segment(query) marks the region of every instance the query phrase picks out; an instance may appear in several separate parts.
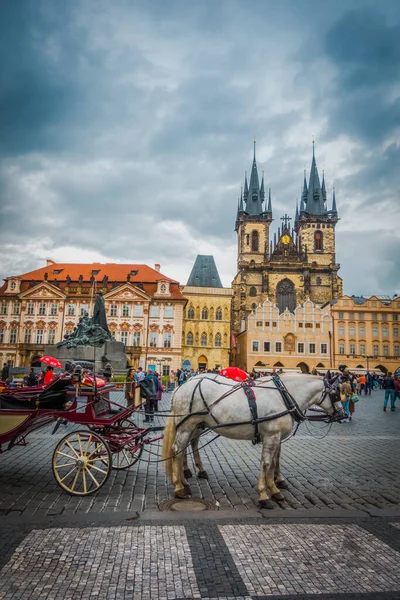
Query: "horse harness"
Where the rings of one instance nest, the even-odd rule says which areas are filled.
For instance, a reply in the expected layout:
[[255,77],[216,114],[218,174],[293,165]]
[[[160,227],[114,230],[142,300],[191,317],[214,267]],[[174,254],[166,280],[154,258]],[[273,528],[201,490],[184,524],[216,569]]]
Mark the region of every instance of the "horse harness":
[[[261,423],[276,419],[290,414],[297,424],[296,431],[299,425],[309,417],[306,417],[298,405],[295,399],[290,393],[278,375],[276,375],[271,379],[275,386],[258,385],[250,378],[233,386],[216,400],[208,406],[201,389],[201,385],[202,379],[199,380],[193,390],[189,408],[189,414],[184,417],[177,426],[177,428],[193,416],[203,416],[210,415],[217,424],[209,429],[217,429],[223,427],[231,427],[249,424],[254,425],[254,435],[252,441],[254,445],[261,441],[258,426]],[[251,417],[250,421],[246,421],[233,423],[220,424],[211,411],[212,407],[220,402],[227,397],[239,390],[242,389],[247,399]],[[274,414],[259,418],[255,393],[254,388],[272,389],[279,392],[285,405],[285,410]],[[193,413],[191,413],[195,397],[197,391],[198,391],[204,405],[205,410]],[[318,405],[322,403],[329,391],[325,387]],[[209,380],[222,385],[229,385],[218,381],[214,378],[206,378]]]

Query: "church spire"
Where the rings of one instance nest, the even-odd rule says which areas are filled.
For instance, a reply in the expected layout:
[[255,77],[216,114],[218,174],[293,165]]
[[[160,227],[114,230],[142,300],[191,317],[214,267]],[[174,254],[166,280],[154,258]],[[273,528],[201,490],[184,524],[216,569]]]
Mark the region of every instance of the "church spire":
[[263,170],[261,186],[260,191],[261,200],[263,203],[265,199],[264,182],[264,172]]
[[299,218],[299,211],[298,206],[298,202],[296,199],[296,203],[295,220],[295,224],[296,224]]
[[335,195],[335,186],[333,189],[332,210],[331,212],[337,214],[336,198]]
[[267,212],[272,214],[272,209],[271,192],[271,188],[269,188],[268,199],[268,201]]
[[239,212],[243,212],[243,188],[241,188],[241,192],[239,204]]
[[305,210],[308,214],[317,215],[323,215],[325,211],[323,191],[321,187],[317,166],[315,156],[314,140],[313,142],[313,148],[312,161],[309,181],[307,195],[305,196],[304,190],[306,190],[306,183],[303,189],[302,199],[306,204]]
[[249,185],[247,187],[247,174],[245,180],[245,186],[244,199],[246,203],[246,212],[250,215],[261,215],[263,212],[262,201],[263,203],[263,182],[261,188],[260,188],[256,158],[256,143],[254,140],[254,153]]

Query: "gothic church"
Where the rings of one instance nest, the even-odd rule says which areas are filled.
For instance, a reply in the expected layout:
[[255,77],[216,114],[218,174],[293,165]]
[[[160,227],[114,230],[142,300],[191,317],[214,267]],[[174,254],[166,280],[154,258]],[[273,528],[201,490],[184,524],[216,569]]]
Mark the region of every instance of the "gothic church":
[[321,185],[313,147],[312,162],[308,186],[305,172],[300,207],[296,206],[294,226],[290,224],[291,219],[286,215],[281,219],[282,223],[272,241],[270,234],[270,228],[273,218],[271,195],[270,188],[266,199],[263,175],[260,186],[254,145],[254,156],[249,183],[245,175],[244,189],[239,200],[235,228],[238,238],[237,274],[232,283],[234,293],[232,305],[232,333],[237,334],[244,329],[249,313],[268,298],[277,305],[281,314],[286,310],[292,311],[308,298],[320,306],[334,298],[342,295],[342,281],[338,274],[340,266],[336,263],[335,246],[335,227],[338,221],[338,216],[334,191],[331,209],[327,208],[327,197],[324,175]]

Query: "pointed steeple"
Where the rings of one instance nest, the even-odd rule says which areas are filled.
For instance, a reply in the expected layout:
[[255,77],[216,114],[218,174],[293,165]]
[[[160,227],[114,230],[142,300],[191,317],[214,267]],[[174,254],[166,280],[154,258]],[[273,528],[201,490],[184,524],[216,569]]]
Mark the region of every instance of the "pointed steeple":
[[267,212],[272,214],[272,209],[271,192],[271,188],[269,188],[268,199],[268,201]]
[[333,192],[332,207],[332,211],[330,212],[337,214],[336,198],[335,195],[335,188],[333,188]]
[[305,200],[306,204],[306,213],[314,215],[323,215],[325,211],[323,193],[320,182],[319,177],[318,171],[316,163],[315,155],[314,140],[313,142],[313,151],[311,168],[308,188],[307,197]]
[[296,199],[296,205],[295,220],[295,224],[296,224],[299,218],[299,211],[298,206],[298,202]]
[[264,172],[263,170],[261,186],[260,191],[261,201],[263,202],[265,199],[264,182]]
[[246,212],[250,215],[261,215],[263,212],[262,201],[263,203],[263,188],[260,188],[257,166],[256,157],[256,142],[254,142],[254,149],[253,162],[251,172],[249,185],[247,187],[247,175],[245,181],[245,186],[244,199],[246,203]]
[[239,212],[243,212],[243,188],[241,188],[241,193],[239,203]]
[[300,215],[305,212],[305,208],[304,197],[302,196],[300,204]]
[[245,172],[245,176],[244,191],[244,199],[246,203],[248,196],[248,187],[247,176],[247,172]]

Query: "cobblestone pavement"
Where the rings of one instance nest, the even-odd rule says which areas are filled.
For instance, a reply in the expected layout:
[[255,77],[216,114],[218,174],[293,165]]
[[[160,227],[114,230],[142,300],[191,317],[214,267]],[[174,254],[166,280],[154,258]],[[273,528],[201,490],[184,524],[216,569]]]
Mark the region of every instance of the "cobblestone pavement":
[[[396,412],[382,412],[383,392],[377,391],[369,397],[363,397],[357,405],[353,422],[346,424],[333,424],[327,437],[315,439],[327,433],[324,425],[316,424],[309,431],[304,423],[295,437],[282,446],[282,470],[291,486],[284,492],[286,500],[270,512],[276,513],[301,509],[356,509],[369,512],[379,509],[400,508],[400,439],[398,434],[400,425],[400,406]],[[73,429],[69,423],[52,436],[50,427],[31,434],[28,447],[15,447],[12,451],[3,453],[0,458],[0,515],[53,515],[91,514],[156,510],[160,502],[172,497],[173,489],[165,480],[163,465],[159,463],[161,443],[147,445],[141,461],[127,471],[113,471],[106,485],[95,495],[83,498],[69,496],[58,487],[53,477],[51,467],[52,452],[58,440]],[[257,506],[257,494],[255,488],[259,470],[260,446],[253,446],[248,442],[235,442],[220,437],[201,451],[210,480],[198,480],[195,476],[191,481],[193,495],[210,501],[221,510],[254,510]],[[171,395],[165,393],[160,409],[168,410]],[[208,433],[200,442],[205,443],[213,437],[214,433]],[[144,416],[138,412],[135,418],[140,425]],[[156,424],[164,424],[164,417],[156,417]],[[120,401],[123,393],[117,392],[115,398]]]
[[[0,600],[73,600],[93,598],[104,600],[130,599],[139,600],[177,600],[181,599],[224,600],[300,600],[304,599],[359,600],[400,599],[400,573],[398,567],[400,544],[399,533],[395,522],[372,519],[348,523],[336,520],[309,522],[267,522],[260,517],[250,522],[229,523],[191,520],[185,523],[159,524],[142,523],[111,525],[75,525],[46,527],[36,525],[26,528],[5,526],[0,528]],[[2,526],[8,520],[1,518]]]

